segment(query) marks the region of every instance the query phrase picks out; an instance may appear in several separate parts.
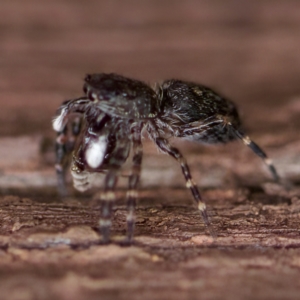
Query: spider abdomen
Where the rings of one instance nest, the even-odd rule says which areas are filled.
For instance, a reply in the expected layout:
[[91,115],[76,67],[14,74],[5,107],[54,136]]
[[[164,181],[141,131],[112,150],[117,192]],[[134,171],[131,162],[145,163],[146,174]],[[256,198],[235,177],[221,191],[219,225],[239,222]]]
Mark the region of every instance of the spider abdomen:
[[219,95],[211,89],[202,85],[178,80],[167,80],[162,85],[162,114],[161,119],[168,123],[176,134],[176,136],[204,143],[224,143],[236,139],[236,135],[233,135],[231,125],[236,128],[240,128],[240,121],[236,107],[232,102]]

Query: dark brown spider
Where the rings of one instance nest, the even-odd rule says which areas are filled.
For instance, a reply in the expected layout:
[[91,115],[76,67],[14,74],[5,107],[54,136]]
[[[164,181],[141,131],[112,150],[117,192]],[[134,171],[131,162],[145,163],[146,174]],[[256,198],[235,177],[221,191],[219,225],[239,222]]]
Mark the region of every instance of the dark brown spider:
[[[237,139],[241,140],[263,159],[269,168],[276,182],[280,180],[271,161],[261,149],[242,131],[238,114],[235,105],[212,90],[202,85],[178,80],[166,80],[155,91],[143,82],[114,74],[93,74],[86,76],[83,88],[85,95],[79,98],[66,101],[61,105],[53,122],[53,129],[58,132],[56,144],[56,152],[57,160],[56,167],[60,193],[64,194],[66,190],[64,175],[67,165],[67,154],[73,152],[71,171],[75,188],[83,192],[90,187],[90,175],[95,172],[106,172],[104,191],[100,194],[101,204],[101,210],[100,229],[105,243],[109,242],[112,208],[115,197],[115,189],[120,169],[127,159],[132,147],[133,155],[132,167],[128,185],[127,198],[127,241],[132,241],[135,222],[134,214],[137,197],[137,188],[139,180],[143,153],[141,139],[143,128],[161,151],[173,157],[180,165],[186,181],[186,187],[190,189],[196,202],[205,224],[212,232],[205,205],[195,184],[192,179],[189,168],[186,161],[178,149],[172,146],[167,139],[171,137],[177,137],[203,143],[224,143]],[[67,124],[73,115],[72,134],[71,139],[67,134]]]

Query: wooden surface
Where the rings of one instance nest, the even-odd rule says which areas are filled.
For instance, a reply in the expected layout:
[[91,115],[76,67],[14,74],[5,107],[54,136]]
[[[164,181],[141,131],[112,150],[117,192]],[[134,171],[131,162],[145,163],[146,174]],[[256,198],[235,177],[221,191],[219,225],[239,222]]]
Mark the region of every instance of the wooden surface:
[[[0,5],[0,187],[0,299],[257,299],[299,299],[300,288],[299,183],[300,142],[299,138],[300,92],[299,17],[300,1],[191,1],[137,1],[73,1],[1,0]],[[63,200],[57,197],[55,185],[53,143],[55,136],[51,128],[51,119],[57,107],[63,100],[81,95],[82,79],[89,72],[116,72],[152,83],[174,77],[196,81],[214,87],[237,103],[249,134],[272,158],[281,176],[295,184],[289,192],[271,181],[270,176],[260,160],[248,149],[238,142],[219,146],[206,146],[174,141],[185,155],[209,209],[209,214],[218,237],[214,240],[209,236],[187,190],[179,166],[170,158],[158,153],[152,143],[144,139],[145,152],[134,246],[122,247],[118,244],[125,234],[126,207],[124,201],[126,179],[121,179],[113,222],[113,243],[107,247],[99,245],[100,238],[98,234],[99,205],[92,196],[102,186],[100,178],[96,178],[94,189],[83,195],[73,191],[70,183],[70,196]]]

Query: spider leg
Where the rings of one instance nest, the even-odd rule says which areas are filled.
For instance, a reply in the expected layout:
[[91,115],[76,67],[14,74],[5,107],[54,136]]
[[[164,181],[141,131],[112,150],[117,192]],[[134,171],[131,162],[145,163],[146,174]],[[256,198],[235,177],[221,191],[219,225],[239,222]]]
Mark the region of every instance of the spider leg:
[[101,207],[100,226],[100,230],[102,234],[103,242],[105,244],[109,243],[110,239],[110,235],[111,221],[113,206],[116,198],[115,189],[117,182],[120,168],[126,160],[128,156],[130,148],[130,143],[127,137],[119,141],[118,147],[114,150],[108,163],[110,167],[106,175],[104,185],[104,191],[100,193]]
[[162,138],[156,138],[154,139],[156,143],[156,144],[161,151],[173,157],[181,166],[182,172],[185,178],[186,182],[186,187],[189,188],[193,196],[205,224],[209,230],[211,235],[215,238],[215,234],[209,220],[207,213],[206,205],[204,202],[196,185],[193,181],[189,168],[189,167],[185,159],[179,151],[178,149],[170,145],[166,139]]
[[76,141],[81,131],[82,125],[82,118],[79,116],[76,116],[72,122],[72,125],[71,130],[72,128],[72,134],[70,138],[70,141],[69,146],[70,152],[74,150]]
[[81,129],[81,117],[76,117],[72,123],[72,135],[68,137],[68,128],[67,123],[60,132],[57,133],[56,144],[55,143],[56,162],[55,167],[57,176],[58,186],[58,191],[61,197],[67,196],[68,192],[67,192],[65,176],[67,167],[68,169],[69,163],[68,156],[74,149],[76,141]]
[[68,161],[67,157],[69,153],[73,151],[75,144],[76,139],[80,132],[81,128],[81,117],[76,117],[73,122],[72,127],[72,132],[73,136],[68,137],[68,120],[69,116],[73,113],[83,113],[89,100],[84,97],[81,98],[65,101],[58,110],[56,115],[53,121],[53,127],[56,132],[57,130],[57,136],[55,146],[56,162],[55,167],[57,176],[58,184],[58,192],[62,197],[67,195],[67,190],[65,180],[65,172],[68,166]]
[[55,167],[57,176],[58,186],[58,191],[59,193],[62,197],[67,195],[67,191],[65,181],[65,172],[67,165],[67,161],[66,157],[68,152],[67,149],[66,142],[67,144],[67,126],[64,126],[62,130],[61,131],[57,133],[57,136],[55,146],[56,162]]
[[111,170],[106,174],[105,181],[105,186],[104,191],[100,194],[101,204],[100,230],[102,235],[103,241],[104,245],[105,244],[109,243],[110,239],[110,235],[111,221],[113,205],[115,201],[116,197],[115,192],[115,188],[117,183],[118,175],[117,177],[117,172],[115,170]]
[[127,215],[126,219],[127,223],[127,240],[129,243],[132,241],[135,224],[135,212],[136,202],[138,197],[137,186],[139,181],[141,168],[142,159],[143,153],[141,139],[141,126],[139,125],[132,128],[131,132],[132,136],[133,152],[133,159],[132,172],[129,178],[128,185],[128,189],[126,197],[127,199]]
[[[94,156],[103,149],[96,147],[96,151],[88,152],[89,147],[91,142],[91,137],[98,137],[97,134],[92,131],[90,132],[86,127],[81,143],[76,144],[78,148],[74,151],[72,163],[71,172],[73,179],[73,184],[76,189],[83,192],[91,187],[90,175],[98,171],[103,171],[101,163],[99,167],[91,168],[93,167],[88,165],[87,161],[94,162],[88,155]],[[110,237],[111,220],[112,214],[113,205],[115,201],[116,197],[115,193],[115,189],[117,182],[118,177],[117,168],[114,164],[114,167],[107,171],[104,182],[104,190],[97,195],[99,197],[101,204],[99,226],[100,224],[100,231],[102,235],[104,244],[109,243]],[[105,137],[105,133],[103,136]]]
[[250,148],[257,155],[262,158],[262,159],[269,169],[275,181],[278,182],[281,180],[274,166],[272,161],[260,147],[246,135],[240,131],[237,127],[232,124],[230,120],[225,116],[223,116],[219,115],[215,120],[211,120],[211,121],[212,122],[203,124],[201,127],[195,127],[186,129],[185,131],[189,131],[192,132],[196,130],[198,131],[202,126],[203,128],[201,131],[202,133],[205,132],[205,127],[210,126],[208,125],[214,124],[223,123],[223,129],[226,127],[231,129],[232,133],[238,138],[242,140],[242,142]]
[[257,155],[262,158],[262,159],[267,166],[273,177],[274,181],[279,182],[280,180],[280,178],[274,166],[272,161],[260,147],[246,135],[232,126],[233,125],[229,124],[227,125],[231,125],[233,132],[236,136],[237,137],[242,140],[242,142],[246,145]]

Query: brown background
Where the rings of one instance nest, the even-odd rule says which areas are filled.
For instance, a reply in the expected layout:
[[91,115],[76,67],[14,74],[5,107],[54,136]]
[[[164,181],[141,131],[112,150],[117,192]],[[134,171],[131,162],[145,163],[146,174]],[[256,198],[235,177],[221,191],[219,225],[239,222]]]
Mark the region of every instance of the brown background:
[[[237,297],[247,299],[298,299],[300,290],[299,204],[297,184],[299,180],[300,76],[300,2],[296,0],[228,1],[131,0],[127,1],[1,0],[0,6],[0,185],[2,193],[0,206],[0,271],[1,299],[152,299],[156,297],[162,299],[231,299]],[[280,186],[271,183],[269,175],[259,159],[241,144],[206,147],[175,141],[190,163],[195,180],[199,185],[208,204],[211,217],[219,236],[214,243],[209,237],[187,191],[179,168],[171,159],[157,153],[153,145],[145,140],[145,157],[139,206],[137,213],[136,245],[126,249],[117,245],[97,246],[98,209],[91,192],[83,196],[77,193],[62,201],[56,197],[55,185],[53,143],[55,136],[51,128],[51,119],[62,100],[81,95],[82,80],[87,72],[115,72],[151,83],[173,77],[197,81],[215,88],[237,103],[249,134],[270,154],[282,176],[294,182],[294,187],[289,193]],[[113,234],[117,239],[125,234],[125,206],[122,200],[116,204]],[[125,182],[122,178],[120,198],[124,196]]]

